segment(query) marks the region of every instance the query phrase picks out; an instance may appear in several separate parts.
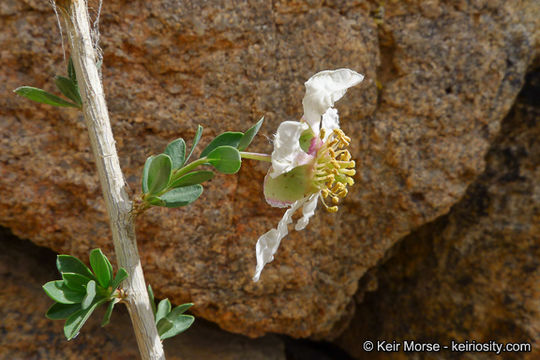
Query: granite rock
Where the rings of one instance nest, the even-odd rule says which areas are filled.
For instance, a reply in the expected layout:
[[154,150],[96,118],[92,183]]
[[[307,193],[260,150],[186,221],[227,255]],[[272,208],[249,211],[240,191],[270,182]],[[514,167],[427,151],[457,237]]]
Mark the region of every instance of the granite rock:
[[[418,359],[456,359],[491,359],[495,357],[494,352],[465,352],[461,354],[444,349],[437,353],[403,353],[403,341],[428,342],[451,346],[451,342],[504,343],[530,344],[530,351],[502,353],[504,359],[537,359],[540,355],[540,240],[540,137],[540,109],[538,102],[540,91],[540,72],[533,73],[523,95],[502,125],[500,134],[487,154],[485,171],[469,188],[464,198],[454,206],[448,215],[421,227],[394,247],[381,266],[369,271],[362,280],[357,296],[357,311],[348,329],[336,342],[358,359],[400,359],[413,356]],[[401,344],[401,350],[394,353],[366,352],[360,347],[365,340],[395,342]]]
[[[104,84],[121,163],[131,193],[137,194],[145,157],[160,152],[169,141],[182,136],[190,142],[199,123],[207,130],[202,146],[213,136],[227,130],[244,130],[264,114],[267,122],[250,149],[260,152],[271,152],[270,138],[281,121],[301,117],[304,80],[321,69],[348,67],[367,75],[362,85],[352,89],[338,104],[344,131],[354,139],[350,149],[358,162],[357,183],[337,215],[318,212],[306,230],[291,233],[283,242],[274,262],[267,266],[259,283],[250,281],[255,265],[254,246],[259,235],[276,225],[284,211],[265,206],[261,185],[267,165],[246,161],[238,176],[218,176],[209,183],[201,199],[186,209],[151,209],[137,222],[137,235],[145,273],[158,295],[179,302],[193,301],[195,315],[214,321],[228,330],[256,337],[271,331],[299,337],[332,337],[338,335],[351,317],[358,280],[383,257],[387,249],[414,229],[448,212],[484,167],[484,156],[522,84],[527,68],[539,51],[539,6],[537,1],[408,1],[388,3],[384,8],[373,1],[248,1],[233,4],[229,1],[183,2],[159,0],[105,3],[99,18]],[[52,90],[51,78],[65,68],[62,44],[54,12],[42,2],[6,0],[0,6],[0,126],[0,187],[7,196],[0,197],[0,224],[44,247],[86,258],[89,249],[100,246],[107,254],[113,254],[107,218],[83,122],[78,111],[36,105],[12,95],[10,90],[25,84]],[[90,1],[92,17],[96,18],[97,2]]]

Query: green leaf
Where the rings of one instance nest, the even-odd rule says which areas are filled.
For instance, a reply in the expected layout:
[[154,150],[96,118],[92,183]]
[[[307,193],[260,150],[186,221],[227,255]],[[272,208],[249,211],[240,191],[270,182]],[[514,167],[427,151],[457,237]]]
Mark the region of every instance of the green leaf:
[[148,192],[148,173],[150,165],[154,156],[151,156],[147,158],[143,169],[142,182],[142,190],[143,194],[147,194]]
[[171,188],[175,188],[177,187],[195,185],[211,179],[214,177],[214,173],[211,171],[201,170],[203,171],[197,171],[189,173],[172,182],[170,185]]
[[239,151],[242,151],[246,149],[250,144],[262,125],[264,120],[264,115],[259,121],[245,132],[240,140],[240,141],[237,147]]
[[96,295],[96,281],[92,280],[88,282],[86,290],[86,294],[81,303],[82,310],[83,309],[87,309],[92,303],[93,302]]
[[240,132],[226,132],[221,134],[212,140],[208,146],[201,152],[200,158],[204,157],[209,154],[215,149],[222,146],[229,146],[235,148],[237,147],[244,134]]
[[91,279],[85,276],[75,273],[64,273],[66,272],[62,273],[62,277],[66,286],[71,289],[78,292],[85,293],[86,293],[86,286],[87,284]]
[[76,273],[82,275],[91,279],[96,279],[91,271],[82,261],[75,257],[70,255],[58,255],[56,263],[57,268],[60,273]]
[[14,90],[14,92],[29,99],[37,102],[55,106],[64,107],[72,107],[79,108],[79,106],[63,99],[53,94],[47,92],[41,89],[28,86],[23,86]]
[[160,334],[160,339],[163,340],[177,335],[188,329],[193,323],[196,319],[191,315],[180,315],[176,316],[167,316],[165,319],[169,320],[173,325],[170,329]]
[[162,318],[156,325],[158,333],[161,339],[162,334],[166,333],[167,332],[171,329],[172,329],[174,325],[171,321],[166,318]]
[[165,206],[171,208],[184,206],[188,205],[193,202],[201,195],[203,191],[203,187],[200,185],[190,185],[192,186],[179,187],[171,190],[164,194],[159,197],[165,204]]
[[90,263],[93,270],[97,278],[99,285],[104,288],[107,289],[111,281],[112,277],[112,273],[110,263],[104,255],[100,249],[93,249],[90,253]]
[[118,302],[115,300],[111,300],[108,305],[102,321],[101,326],[103,327],[109,324],[111,315],[115,305]]
[[185,141],[181,138],[175,140],[168,144],[164,152],[166,154],[171,158],[172,162],[172,169],[176,170],[182,167],[184,163],[185,158],[186,146]]
[[170,313],[171,316],[174,317],[182,314],[194,305],[193,303],[185,303],[174,308]]
[[77,292],[72,290],[65,285],[63,280],[59,280],[55,281],[51,281],[47,283],[42,287],[48,296],[55,301],[59,303],[66,304],[71,304],[80,303],[84,297],[84,293]]
[[94,302],[91,306],[86,309],[82,309],[72,314],[66,321],[64,328],[64,333],[67,339],[67,340],[71,340],[77,335],[84,324],[88,319],[95,309],[100,305],[106,301],[106,299],[101,299],[101,300]]
[[172,164],[171,158],[165,154],[160,154],[154,157],[153,157],[148,170],[148,194],[156,194],[165,189],[169,182],[171,176]]
[[150,283],[147,288],[148,290],[148,294],[150,302],[154,316],[155,318],[157,310],[156,308],[154,294],[152,289],[150,285]]
[[156,323],[157,323],[168,314],[171,310],[171,304],[169,300],[168,299],[164,299],[159,302],[156,314]]
[[148,203],[155,206],[165,206],[165,202],[158,197],[156,196],[150,196],[145,199],[145,201]]
[[73,101],[76,105],[82,106],[82,102],[81,98],[77,84],[70,79],[62,76],[55,76],[55,83],[57,87],[62,93],[65,96]]
[[185,163],[187,163],[191,156],[196,146],[200,140],[201,136],[202,136],[203,128],[201,125],[198,125],[198,126],[193,142],[190,152],[185,161]]
[[74,67],[72,58],[70,57],[68,62],[68,66],[67,70],[68,76],[71,80],[73,83],[77,85],[77,81],[76,74]]
[[121,282],[128,278],[128,274],[126,270],[123,268],[119,268],[115,277],[111,284],[111,285],[113,291],[117,289],[115,288],[118,288]]
[[81,306],[79,303],[73,304],[69,304],[55,303],[47,310],[46,317],[52,320],[61,320],[66,319],[72,314],[77,311],[81,310]]
[[235,148],[231,146],[221,146],[216,148],[210,152],[207,156],[207,161],[212,165],[219,171],[226,174],[232,174],[237,173],[241,166],[241,157],[239,151]]
[[112,265],[107,257],[104,254],[104,259],[106,260],[107,268],[108,266],[108,271],[110,275],[110,281],[108,282],[108,286],[110,286],[113,279],[113,274],[114,274]]

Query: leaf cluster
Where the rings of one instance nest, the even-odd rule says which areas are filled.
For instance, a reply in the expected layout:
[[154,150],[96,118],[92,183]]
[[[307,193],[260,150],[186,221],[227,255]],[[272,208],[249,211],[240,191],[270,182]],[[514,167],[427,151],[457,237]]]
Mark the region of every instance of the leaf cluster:
[[198,159],[189,164],[189,160],[202,136],[203,128],[199,124],[191,149],[187,153],[185,139],[179,138],[169,143],[162,154],[148,157],[143,170],[142,181],[142,187],[144,207],[159,206],[174,208],[188,205],[195,201],[203,192],[202,183],[213,178],[215,174],[212,170],[197,170],[199,166],[209,165],[219,172],[226,174],[233,174],[239,171],[241,164],[241,152],[247,148],[262,125],[265,118],[261,118],[257,123],[248,129],[245,133],[239,132],[224,132],[213,139],[202,151]]
[[82,102],[73,65],[72,59],[70,57],[68,64],[68,77],[60,76],[59,75],[54,78],[56,86],[61,93],[70,100],[70,101],[41,89],[28,86],[23,86],[14,90],[14,92],[36,102],[61,107],[72,107],[82,109]]
[[51,281],[42,286],[49,297],[55,301],[46,314],[49,319],[58,320],[66,320],[64,327],[64,334],[68,340],[73,339],[96,308],[102,304],[109,303],[102,323],[102,327],[108,324],[115,304],[121,301],[123,296],[118,288],[122,281],[128,277],[128,272],[121,267],[113,278],[113,266],[100,249],[93,249],[89,257],[91,269],[86,266],[82,261],[75,257],[68,255],[59,255],[56,262],[57,268],[62,276],[62,280]]
[[188,329],[193,323],[195,319],[194,316],[185,314],[183,313],[193,306],[193,303],[186,303],[178,306],[173,309],[169,300],[165,299],[160,301],[157,307],[156,306],[153,292],[151,286],[148,284],[148,293],[160,339],[163,340],[177,335]]

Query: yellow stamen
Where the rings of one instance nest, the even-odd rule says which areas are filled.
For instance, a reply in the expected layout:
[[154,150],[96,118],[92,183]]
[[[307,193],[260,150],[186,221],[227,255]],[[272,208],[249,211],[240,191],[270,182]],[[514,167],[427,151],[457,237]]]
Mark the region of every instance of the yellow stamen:
[[[356,163],[352,159],[351,155],[349,151],[345,149],[350,143],[351,139],[340,129],[334,129],[332,133],[327,140],[317,152],[315,171],[315,186],[321,189],[322,201],[328,212],[337,212],[338,206],[328,206],[323,199],[331,198],[332,203],[337,205],[341,199],[345,197],[348,193],[347,186],[351,186],[355,183],[352,177],[356,174],[355,167]],[[322,141],[325,136],[325,131],[321,129],[320,136]]]

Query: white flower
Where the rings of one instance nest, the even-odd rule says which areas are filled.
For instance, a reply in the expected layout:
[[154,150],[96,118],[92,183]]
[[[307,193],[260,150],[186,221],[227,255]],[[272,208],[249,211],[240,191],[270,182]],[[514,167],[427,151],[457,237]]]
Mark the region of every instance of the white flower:
[[[340,130],[337,110],[332,107],[346,92],[348,88],[356,85],[363,80],[363,75],[348,69],[318,72],[305,83],[306,93],[303,100],[304,114],[300,122],[294,121],[286,121],[281,123],[275,136],[272,157],[272,165],[265,179],[264,190],[266,201],[274,207],[289,207],[276,228],[269,231],[259,238],[256,245],[257,266],[253,280],[258,281],[264,266],[272,261],[281,241],[288,233],[288,225],[292,223],[292,214],[301,207],[303,215],[298,221],[295,227],[297,231],[304,229],[313,215],[319,198],[328,211],[335,212],[340,198],[347,194],[346,186],[354,183],[351,177],[355,173],[354,164],[348,151],[344,149],[351,140]],[[323,200],[329,196],[335,206],[328,206]]]

